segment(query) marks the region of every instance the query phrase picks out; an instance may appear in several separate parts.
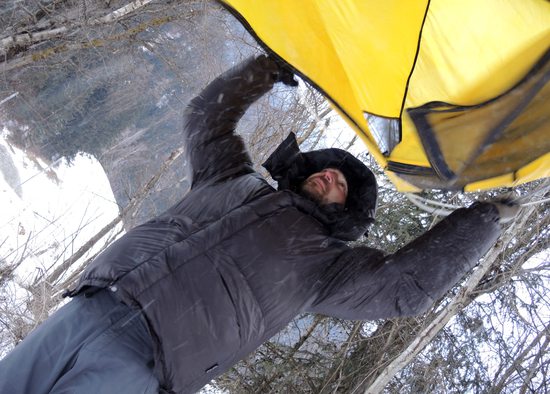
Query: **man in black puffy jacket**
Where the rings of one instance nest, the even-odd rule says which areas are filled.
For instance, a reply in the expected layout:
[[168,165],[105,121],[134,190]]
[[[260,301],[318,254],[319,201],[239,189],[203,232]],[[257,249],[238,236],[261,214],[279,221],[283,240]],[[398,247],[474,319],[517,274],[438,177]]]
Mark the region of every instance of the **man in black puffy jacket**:
[[391,256],[367,247],[350,247],[345,243],[363,235],[374,218],[377,192],[375,177],[361,162],[346,152],[335,148],[301,153],[292,133],[275,151],[264,165],[278,183],[276,191],[252,167],[252,163],[241,138],[233,133],[237,122],[249,106],[280,80],[290,82],[288,73],[266,56],[246,61],[213,81],[186,109],[183,137],[192,183],[190,191],[164,214],[135,228],[115,242],[86,268],[77,287],[68,293],[75,298],[36,330],[0,363],[0,392],[76,392],[80,393],[195,392],[258,347],[302,312],[320,313],[346,319],[377,319],[421,314],[456,283],[494,243],[500,232],[498,204],[480,203],[456,211],[418,239]]

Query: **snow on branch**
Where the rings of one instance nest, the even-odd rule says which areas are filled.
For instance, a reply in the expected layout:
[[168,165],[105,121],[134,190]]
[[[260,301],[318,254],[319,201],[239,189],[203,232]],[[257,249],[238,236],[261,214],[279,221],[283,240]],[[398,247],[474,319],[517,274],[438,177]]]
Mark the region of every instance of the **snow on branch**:
[[[10,48],[18,46],[26,46],[35,43],[44,41],[62,36],[64,34],[69,32],[69,27],[65,26],[36,32],[27,32],[7,37],[0,40],[0,56],[6,56]],[[93,20],[86,24],[92,26],[106,24],[114,22],[154,1],[152,0],[136,0],[124,6],[123,6],[108,14],[99,18]]]
[[10,48],[17,46],[23,46],[38,42],[43,41],[60,36],[68,31],[68,28],[64,26],[65,27],[61,27],[49,30],[32,33],[24,33],[13,36],[7,37],[0,40],[0,56],[5,56]]
[[152,0],[136,0],[116,10],[109,14],[97,19],[92,22],[93,24],[97,24],[110,23],[118,20],[128,14],[152,2]]

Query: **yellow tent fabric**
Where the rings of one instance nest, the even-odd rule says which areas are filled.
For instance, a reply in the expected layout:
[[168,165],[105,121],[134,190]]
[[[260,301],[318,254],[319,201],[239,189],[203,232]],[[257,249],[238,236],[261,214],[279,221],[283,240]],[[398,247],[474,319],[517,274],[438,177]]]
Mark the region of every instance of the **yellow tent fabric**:
[[220,0],[267,49],[285,61],[299,74],[320,90],[362,138],[399,190],[406,191],[434,188],[471,190],[513,185],[550,175],[550,2],[543,0],[299,0],[256,1],[252,0]]

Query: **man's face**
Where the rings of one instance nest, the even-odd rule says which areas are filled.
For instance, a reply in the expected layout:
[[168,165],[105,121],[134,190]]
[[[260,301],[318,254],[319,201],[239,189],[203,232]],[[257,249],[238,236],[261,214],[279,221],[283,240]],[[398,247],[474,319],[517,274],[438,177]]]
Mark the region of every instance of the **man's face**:
[[335,203],[345,205],[348,192],[347,182],[344,175],[339,169],[327,168],[319,172],[315,173],[309,176],[302,184],[302,191],[310,197],[320,205],[325,205]]

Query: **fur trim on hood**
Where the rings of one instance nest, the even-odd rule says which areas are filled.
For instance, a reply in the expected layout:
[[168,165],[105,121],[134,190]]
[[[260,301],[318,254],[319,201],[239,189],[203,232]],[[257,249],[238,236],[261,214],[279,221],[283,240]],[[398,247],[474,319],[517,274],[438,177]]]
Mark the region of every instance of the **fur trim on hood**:
[[337,168],[345,175],[348,186],[348,194],[345,206],[338,204],[331,204],[318,207],[326,218],[333,237],[348,241],[355,240],[366,233],[370,224],[374,222],[377,196],[377,183],[374,175],[362,162],[346,151],[334,148],[317,150],[309,152],[301,152],[298,146],[295,134],[291,133],[276,149],[263,165],[278,183],[278,190],[290,190],[305,197],[301,190],[302,183],[312,174],[321,171],[326,168]]

